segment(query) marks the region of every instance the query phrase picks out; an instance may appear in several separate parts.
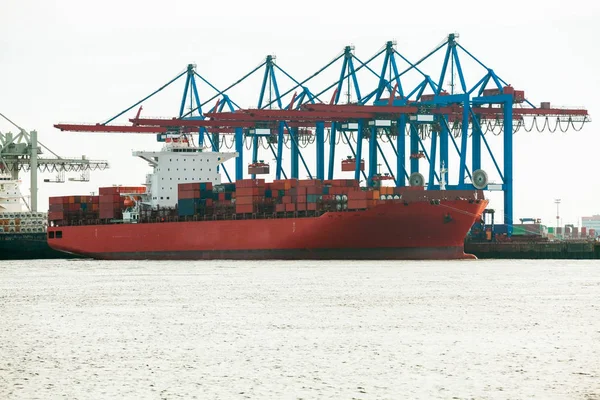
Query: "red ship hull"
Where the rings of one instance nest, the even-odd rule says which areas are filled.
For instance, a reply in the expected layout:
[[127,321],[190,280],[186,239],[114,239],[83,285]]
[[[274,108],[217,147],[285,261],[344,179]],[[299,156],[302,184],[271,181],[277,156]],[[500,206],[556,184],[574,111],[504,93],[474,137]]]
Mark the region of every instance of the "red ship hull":
[[379,204],[371,209],[358,211],[329,212],[316,217],[149,223],[67,226],[48,228],[49,237],[48,242],[53,249],[99,259],[167,259],[171,260],[228,259],[260,260],[269,259],[452,259],[476,258],[464,253],[464,239],[468,231],[487,206],[488,201],[442,200],[440,205],[424,201],[407,203],[393,202]]

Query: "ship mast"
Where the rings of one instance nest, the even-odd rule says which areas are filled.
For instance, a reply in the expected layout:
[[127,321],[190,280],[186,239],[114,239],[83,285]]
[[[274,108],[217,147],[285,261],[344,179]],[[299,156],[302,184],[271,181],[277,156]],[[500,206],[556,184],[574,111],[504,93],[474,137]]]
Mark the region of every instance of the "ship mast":
[[[63,158],[55,153],[38,140],[37,131],[27,132],[0,112],[0,116],[18,129],[20,133],[13,135],[10,131],[4,134],[0,132],[0,172],[9,173],[13,180],[19,181],[19,171],[30,171],[31,184],[30,205],[23,199],[30,211],[37,212],[38,172],[47,172],[60,174],[66,172],[84,172],[92,170],[103,170],[108,168],[108,162],[101,160],[89,160],[84,156],[77,158]],[[39,154],[43,154],[42,147],[53,155],[48,158],[40,158]],[[65,179],[56,181],[44,180],[48,182],[54,182],[63,183]],[[77,179],[68,179],[72,181]]]

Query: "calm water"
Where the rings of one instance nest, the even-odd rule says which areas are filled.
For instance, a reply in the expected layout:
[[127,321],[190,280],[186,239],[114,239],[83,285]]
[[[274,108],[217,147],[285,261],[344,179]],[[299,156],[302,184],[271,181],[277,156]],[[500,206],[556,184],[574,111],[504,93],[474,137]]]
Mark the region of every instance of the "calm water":
[[109,262],[61,261],[0,262],[0,399],[178,399],[309,399],[320,398],[343,399],[600,399],[600,262],[586,261],[346,262]]

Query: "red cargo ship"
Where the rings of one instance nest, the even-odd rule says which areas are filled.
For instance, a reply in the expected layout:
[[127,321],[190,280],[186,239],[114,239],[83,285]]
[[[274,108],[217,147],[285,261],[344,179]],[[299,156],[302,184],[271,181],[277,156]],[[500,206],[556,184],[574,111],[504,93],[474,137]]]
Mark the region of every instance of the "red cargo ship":
[[[488,202],[478,190],[448,190],[426,191],[422,186],[398,188],[360,188],[356,180],[284,180],[267,183],[262,180],[242,180],[232,184],[221,184],[217,166],[235,154],[210,152],[206,153],[183,144],[171,143],[160,152],[133,152],[154,166],[154,173],[148,175],[145,187],[121,187],[101,188],[99,197],[52,198],[47,242],[53,249],[99,259],[178,259],[182,260],[219,259],[444,259],[475,258],[464,253],[464,238],[475,221],[479,219]],[[78,206],[94,200],[99,206]]]

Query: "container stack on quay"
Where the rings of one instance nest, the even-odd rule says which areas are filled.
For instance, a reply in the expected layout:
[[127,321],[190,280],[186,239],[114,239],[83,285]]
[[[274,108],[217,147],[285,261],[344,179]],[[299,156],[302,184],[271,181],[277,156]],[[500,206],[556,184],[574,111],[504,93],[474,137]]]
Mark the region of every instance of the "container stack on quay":
[[30,233],[43,232],[45,231],[46,219],[45,213],[33,213],[29,212],[25,213],[19,212],[9,212],[0,214],[0,234],[5,233]]
[[547,235],[550,239],[573,240],[585,240],[594,239],[597,237],[595,228],[589,229],[586,227],[578,227],[567,226],[563,227],[547,227]]

